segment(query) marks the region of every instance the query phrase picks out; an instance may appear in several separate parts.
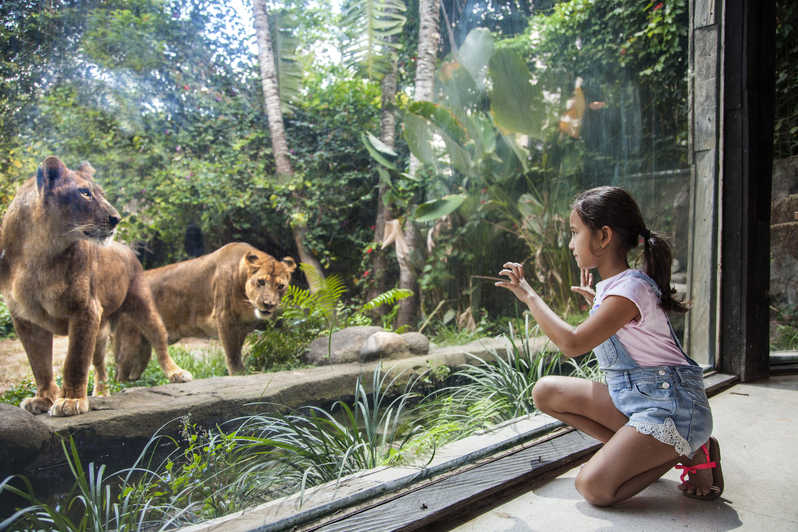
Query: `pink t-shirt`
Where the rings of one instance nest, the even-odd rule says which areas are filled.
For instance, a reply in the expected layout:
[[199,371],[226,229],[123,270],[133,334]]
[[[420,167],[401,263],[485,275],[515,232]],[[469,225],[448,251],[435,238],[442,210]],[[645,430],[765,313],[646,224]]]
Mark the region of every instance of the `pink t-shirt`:
[[659,299],[654,289],[646,280],[634,275],[635,270],[628,269],[596,284],[593,309],[597,308],[607,296],[620,296],[632,301],[637,307],[640,314],[639,319],[631,321],[616,332],[617,337],[634,361],[640,366],[665,366],[684,365],[689,364],[672,338],[666,314],[659,305]]

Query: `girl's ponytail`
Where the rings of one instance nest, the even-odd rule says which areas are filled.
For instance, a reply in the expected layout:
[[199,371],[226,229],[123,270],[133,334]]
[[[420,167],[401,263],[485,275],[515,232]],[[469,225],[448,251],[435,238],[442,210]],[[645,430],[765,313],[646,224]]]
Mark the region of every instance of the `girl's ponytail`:
[[669,243],[659,234],[650,231],[644,227],[641,233],[644,241],[643,260],[645,273],[654,280],[660,289],[661,293],[660,305],[665,311],[669,311],[682,313],[687,311],[688,307],[682,302],[673,298],[675,291],[670,286],[672,254]]

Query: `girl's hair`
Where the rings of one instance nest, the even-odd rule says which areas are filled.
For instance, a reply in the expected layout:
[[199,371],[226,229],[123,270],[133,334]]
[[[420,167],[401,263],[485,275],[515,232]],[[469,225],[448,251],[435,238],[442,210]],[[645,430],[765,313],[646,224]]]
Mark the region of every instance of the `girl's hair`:
[[573,205],[573,210],[578,214],[584,224],[594,230],[598,230],[605,226],[610,227],[620,240],[624,256],[638,245],[638,237],[642,235],[644,243],[644,272],[656,282],[661,292],[660,306],[666,311],[685,312],[688,306],[672,297],[675,292],[670,286],[672,253],[669,243],[659,234],[651,232],[645,225],[638,205],[626,191],[618,187],[603,186],[588,190],[578,195]]

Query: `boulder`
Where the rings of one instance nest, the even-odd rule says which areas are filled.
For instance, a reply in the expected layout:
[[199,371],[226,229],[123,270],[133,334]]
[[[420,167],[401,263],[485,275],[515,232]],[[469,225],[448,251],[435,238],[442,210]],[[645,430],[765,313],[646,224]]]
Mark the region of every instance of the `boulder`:
[[424,334],[417,332],[408,332],[400,335],[407,344],[411,353],[415,355],[419,355],[428,354],[430,347],[430,341]]
[[397,358],[403,355],[410,356],[410,349],[408,343],[398,334],[394,332],[380,331],[369,336],[361,348],[359,354],[359,361],[366,362],[382,358]]
[[24,469],[39,453],[44,445],[52,436],[51,430],[44,423],[31,413],[19,407],[6,404],[0,404],[0,480],[8,475],[18,473]]
[[332,346],[328,354],[328,344],[329,338],[325,336],[318,338],[311,343],[303,357],[303,361],[310,364],[321,365],[340,363],[356,362],[360,360],[359,355],[361,348],[368,338],[377,332],[384,331],[380,326],[358,326],[345,328],[332,334]]

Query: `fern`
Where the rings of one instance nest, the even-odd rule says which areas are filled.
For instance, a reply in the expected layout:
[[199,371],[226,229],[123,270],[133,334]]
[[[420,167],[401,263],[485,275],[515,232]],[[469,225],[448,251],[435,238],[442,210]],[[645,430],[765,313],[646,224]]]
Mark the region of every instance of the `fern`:
[[312,305],[314,300],[314,295],[307,289],[300,288],[294,285],[289,285],[287,288],[282,300],[283,306],[292,306],[305,309]]
[[381,294],[364,304],[362,308],[363,311],[367,311],[372,310],[383,305],[389,305],[413,295],[413,291],[406,289],[401,289],[393,288]]

